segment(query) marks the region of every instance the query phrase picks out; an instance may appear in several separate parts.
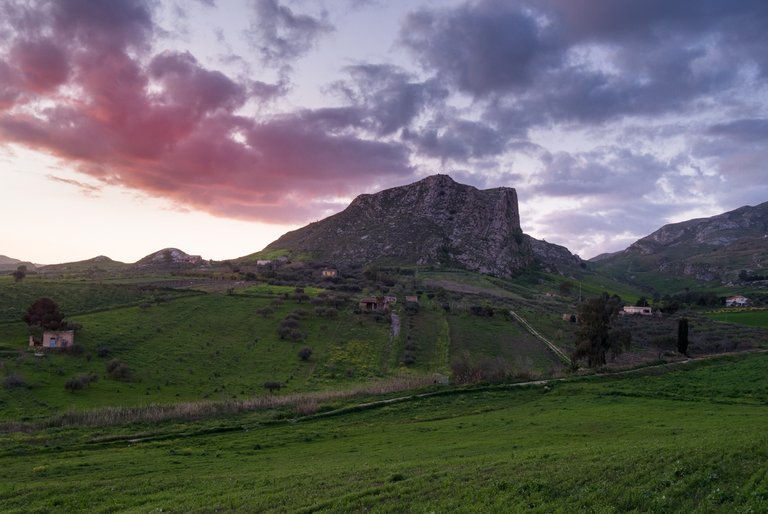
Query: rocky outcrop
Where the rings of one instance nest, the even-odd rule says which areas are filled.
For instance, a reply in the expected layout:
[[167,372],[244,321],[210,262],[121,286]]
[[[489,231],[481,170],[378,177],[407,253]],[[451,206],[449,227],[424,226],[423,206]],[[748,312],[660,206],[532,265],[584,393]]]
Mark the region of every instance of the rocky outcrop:
[[457,183],[446,175],[434,175],[415,183],[371,194],[359,195],[344,211],[323,220],[286,234],[268,246],[265,250],[288,250],[295,254],[309,254],[315,259],[328,261],[340,265],[377,263],[457,266],[482,273],[507,277],[549,255],[564,256],[560,248],[547,250],[548,243],[537,241],[523,234],[520,224],[516,190],[506,187],[484,190]]
[[190,255],[176,248],[167,248],[148,255],[135,263],[135,267],[144,268],[179,267],[191,265],[197,265],[203,263],[201,256],[195,255]]

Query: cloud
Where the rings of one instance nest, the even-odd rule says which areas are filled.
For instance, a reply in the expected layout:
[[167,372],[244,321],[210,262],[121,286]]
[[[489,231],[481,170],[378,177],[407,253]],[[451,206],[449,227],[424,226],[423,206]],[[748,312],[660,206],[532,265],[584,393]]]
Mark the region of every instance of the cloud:
[[[254,79],[236,80],[221,72],[205,68],[191,53],[167,50],[152,54],[152,43],[158,31],[151,17],[153,11],[143,2],[72,2],[72,11],[48,4],[39,10],[26,12],[26,24],[36,30],[29,33],[14,33],[0,64],[0,99],[12,109],[0,115],[0,142],[15,142],[59,157],[102,183],[120,185],[218,215],[270,222],[299,222],[328,213],[329,199],[348,196],[381,184],[389,184],[413,173],[408,149],[401,144],[371,139],[350,130],[352,115],[340,122],[340,109],[305,109],[259,119],[242,115],[239,110],[249,101],[264,101],[278,94],[284,84],[272,85]],[[315,37],[323,25],[269,2],[260,2],[260,6],[276,6],[279,30],[302,31],[304,43]],[[80,182],[67,181],[84,191],[96,192]],[[284,48],[295,55],[299,47]],[[51,46],[51,40],[69,42]],[[46,69],[48,61],[57,63]]]
[[[728,3],[706,0],[700,2],[551,0],[545,2],[481,0],[456,7],[415,11],[404,19],[400,41],[415,56],[426,71],[445,78],[454,89],[491,102],[489,117],[519,119],[527,126],[557,123],[600,123],[625,117],[694,110],[696,103],[738,88],[753,65],[766,73],[768,42],[761,28],[768,22],[768,4],[748,1]],[[500,107],[511,111],[506,114],[496,110]]]
[[255,0],[254,4],[255,12],[255,19],[250,28],[249,33],[263,62],[269,65],[280,67],[285,65],[308,52],[316,43],[320,37],[334,30],[333,26],[328,22],[325,14],[318,18],[305,14],[297,14],[290,8],[277,0]]
[[402,44],[414,53],[425,68],[436,71],[458,89],[480,96],[501,91],[518,90],[532,81],[537,68],[555,64],[548,61],[558,56],[552,52],[558,48],[554,35],[529,12],[524,11],[511,2],[486,1],[466,4],[452,9],[422,10],[411,13],[404,20],[400,35]]
[[435,79],[419,82],[401,68],[389,65],[360,64],[344,68],[349,76],[348,80],[335,82],[332,89],[338,93],[355,108],[355,113],[359,119],[351,123],[364,127],[377,136],[387,136],[411,125],[417,117],[421,115],[425,109],[436,106],[442,106],[442,101],[448,97],[448,90]]
[[84,195],[89,197],[98,196],[101,192],[101,187],[74,180],[60,177],[52,175],[48,175],[45,177],[49,180],[69,185],[74,187],[78,189],[80,193]]

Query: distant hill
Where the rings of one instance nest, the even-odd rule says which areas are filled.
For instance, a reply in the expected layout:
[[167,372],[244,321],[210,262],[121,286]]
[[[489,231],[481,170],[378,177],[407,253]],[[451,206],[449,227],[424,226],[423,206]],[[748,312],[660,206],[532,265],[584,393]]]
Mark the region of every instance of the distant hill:
[[190,266],[202,264],[204,261],[200,255],[190,255],[176,248],[166,248],[148,255],[136,262],[133,266],[139,268],[151,268],[155,269],[162,268],[174,268]]
[[30,262],[17,259],[9,257],[4,255],[0,255],[0,271],[2,273],[15,271],[18,267],[23,265],[27,267],[28,271],[32,271],[36,269],[36,265]]
[[666,225],[649,235],[635,242],[625,250],[611,254],[604,254],[591,259],[597,269],[616,275],[630,276],[636,273],[652,272],[670,276],[693,278],[702,281],[719,281],[726,282],[737,279],[739,274],[768,275],[768,202],[755,206],[746,206],[715,216]]
[[128,267],[128,264],[113,260],[108,257],[102,255],[87,260],[65,263],[48,265],[40,267],[39,271],[44,274],[54,273],[89,272],[98,272],[119,271]]
[[344,211],[284,235],[264,249],[263,254],[287,253],[292,256],[303,256],[340,265],[367,264],[373,263],[407,265],[437,265],[454,266],[483,273],[507,277],[536,263],[550,269],[578,265],[580,260],[563,247],[536,240],[521,231],[516,190],[506,187],[483,190],[454,182],[448,175],[433,175],[415,183],[357,197]]

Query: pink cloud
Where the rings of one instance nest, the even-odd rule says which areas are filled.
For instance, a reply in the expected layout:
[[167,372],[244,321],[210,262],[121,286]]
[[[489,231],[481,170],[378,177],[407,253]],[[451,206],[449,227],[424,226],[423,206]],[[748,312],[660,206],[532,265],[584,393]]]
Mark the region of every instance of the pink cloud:
[[241,83],[218,71],[204,68],[191,54],[166,51],[153,55],[149,51],[153,37],[152,12],[144,2],[91,2],[73,0],[66,3],[40,4],[39,9],[24,11],[25,33],[17,32],[5,57],[0,53],[0,108],[15,107],[0,113],[0,142],[15,142],[63,158],[82,172],[104,183],[122,185],[193,208],[228,217],[274,222],[303,222],[325,212],[324,198],[355,193],[372,185],[412,173],[404,146],[367,140],[350,134],[338,135],[328,128],[325,111],[301,111],[266,120],[256,120],[236,114],[253,93],[253,83]]
[[66,81],[69,71],[65,53],[50,40],[45,39],[36,41],[20,41],[10,50],[11,63],[20,71],[24,81],[24,87],[34,93],[43,93],[57,87]]

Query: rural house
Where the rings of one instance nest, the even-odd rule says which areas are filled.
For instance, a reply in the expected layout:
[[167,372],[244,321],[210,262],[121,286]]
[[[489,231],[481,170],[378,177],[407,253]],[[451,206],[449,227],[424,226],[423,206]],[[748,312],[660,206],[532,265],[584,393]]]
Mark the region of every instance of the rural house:
[[36,339],[30,335],[29,340],[29,346],[32,347],[55,348],[66,348],[71,347],[74,343],[74,330],[63,330],[57,331],[49,330],[45,330],[41,340]]
[[725,303],[727,307],[741,307],[749,305],[750,301],[749,299],[745,297],[740,295],[735,295],[737,296],[732,296],[727,298]]
[[324,278],[332,278],[337,277],[338,273],[337,269],[327,268],[321,271],[321,276]]
[[635,315],[652,316],[652,308],[647,306],[624,306],[621,315]]

